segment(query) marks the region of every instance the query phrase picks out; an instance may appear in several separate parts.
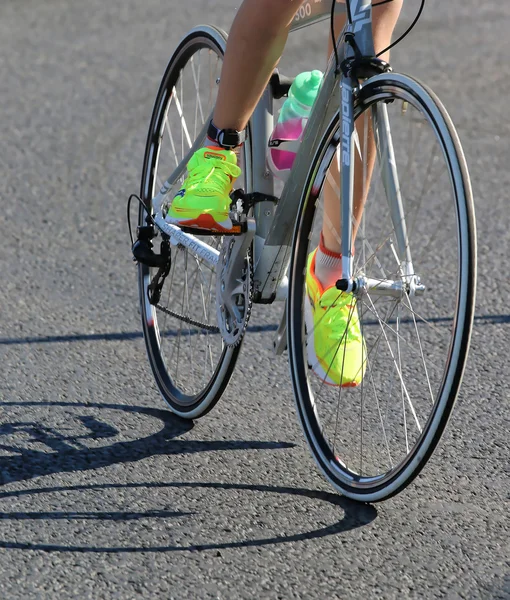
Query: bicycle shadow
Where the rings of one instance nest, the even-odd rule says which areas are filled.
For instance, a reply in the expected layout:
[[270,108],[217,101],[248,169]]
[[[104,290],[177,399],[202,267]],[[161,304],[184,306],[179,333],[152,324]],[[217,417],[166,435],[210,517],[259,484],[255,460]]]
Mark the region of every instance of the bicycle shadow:
[[[285,534],[256,539],[224,542],[213,542],[199,545],[131,546],[84,546],[0,540],[0,549],[35,550],[50,552],[96,553],[195,552],[211,550],[221,550],[274,545],[317,539],[346,532],[370,524],[378,516],[375,506],[355,502],[336,494],[302,488],[234,483],[198,482],[171,482],[160,483],[106,484],[53,487],[0,493],[0,499],[51,493],[66,493],[78,491],[102,491],[110,489],[122,489],[143,488],[149,490],[159,488],[178,488],[220,490],[232,490],[298,496],[330,504],[343,510],[344,514],[339,521],[327,526],[294,534]],[[0,523],[9,520],[85,520],[128,521],[151,518],[167,518],[187,516],[195,514],[177,511],[149,511],[144,513],[140,512],[86,512],[82,513],[66,512],[0,513]]]
[[[75,416],[90,432],[79,436],[68,436],[37,423],[17,422],[0,424],[0,435],[11,435],[21,432],[32,441],[43,443],[53,451],[47,452],[27,449],[3,444],[0,448],[16,454],[0,458],[0,484],[27,480],[41,476],[76,471],[92,470],[120,463],[133,462],[157,455],[178,455],[213,451],[262,449],[267,450],[290,448],[296,445],[285,442],[257,441],[201,441],[175,438],[191,430],[194,424],[165,411],[145,407],[114,404],[59,402],[2,402],[0,407],[16,406],[83,407],[98,409],[127,411],[129,413],[154,417],[164,424],[158,432],[144,438],[128,441],[120,441],[98,448],[90,448],[84,443],[88,437],[110,439],[120,433],[111,425],[103,422],[95,416]],[[161,488],[224,490],[236,490],[249,493],[275,494],[307,498],[311,500],[330,504],[341,509],[344,514],[338,522],[319,528],[292,534],[274,535],[268,538],[214,542],[200,545],[129,546],[71,545],[37,542],[0,540],[0,548],[11,549],[88,553],[186,552],[271,545],[315,539],[337,534],[366,525],[376,519],[377,511],[373,506],[354,502],[335,494],[301,488],[235,483],[197,482],[152,482],[148,483],[82,485],[50,487],[11,491],[0,491],[0,500],[54,493],[139,489],[154,490]],[[11,521],[84,521],[129,522],[150,519],[171,519],[193,516],[189,511],[165,510],[134,511],[96,511],[64,512],[58,511],[0,512],[0,523]]]
[[55,430],[34,422],[23,422],[5,423],[0,426],[0,436],[22,433],[30,437],[29,441],[46,445],[52,452],[28,449],[11,445],[0,444],[0,449],[14,453],[10,456],[0,457],[0,485],[58,473],[91,470],[127,462],[135,462],[156,455],[190,454],[201,452],[260,449],[265,450],[289,448],[295,445],[285,442],[224,440],[218,441],[201,441],[185,439],[180,440],[174,439],[193,429],[193,423],[178,417],[167,411],[137,406],[95,403],[53,402],[2,402],[0,407],[19,406],[83,407],[96,409],[115,410],[152,417],[162,422],[164,426],[157,432],[144,438],[127,441],[119,441],[103,447],[89,447],[83,443],[87,439],[113,438],[119,433],[115,428],[93,417],[79,415],[76,417],[91,433],[81,436],[66,436]]

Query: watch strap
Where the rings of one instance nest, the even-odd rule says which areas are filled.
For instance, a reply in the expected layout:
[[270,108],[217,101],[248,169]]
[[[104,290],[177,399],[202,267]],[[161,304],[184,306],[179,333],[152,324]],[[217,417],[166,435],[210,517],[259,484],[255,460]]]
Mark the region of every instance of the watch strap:
[[233,129],[218,129],[211,120],[208,128],[207,135],[210,139],[218,143],[221,147],[229,149],[235,148],[243,144],[246,138],[246,130],[240,131]]

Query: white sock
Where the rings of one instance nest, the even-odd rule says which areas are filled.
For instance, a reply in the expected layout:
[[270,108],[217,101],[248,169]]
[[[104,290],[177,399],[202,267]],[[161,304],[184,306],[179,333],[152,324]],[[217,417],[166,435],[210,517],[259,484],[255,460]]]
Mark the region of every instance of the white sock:
[[315,275],[325,290],[335,285],[337,280],[341,278],[342,268],[342,258],[341,254],[333,252],[326,248],[322,234],[321,237],[315,260]]

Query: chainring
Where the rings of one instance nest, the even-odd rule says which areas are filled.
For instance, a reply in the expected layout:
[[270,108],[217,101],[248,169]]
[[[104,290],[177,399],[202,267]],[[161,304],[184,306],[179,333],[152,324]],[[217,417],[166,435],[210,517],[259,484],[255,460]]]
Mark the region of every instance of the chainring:
[[[236,346],[241,342],[246,331],[252,308],[253,286],[253,265],[250,242],[247,247],[242,240],[242,236],[229,236],[224,239],[217,265],[216,296],[217,320],[220,332],[226,345],[232,347]],[[240,257],[241,252],[244,256]]]

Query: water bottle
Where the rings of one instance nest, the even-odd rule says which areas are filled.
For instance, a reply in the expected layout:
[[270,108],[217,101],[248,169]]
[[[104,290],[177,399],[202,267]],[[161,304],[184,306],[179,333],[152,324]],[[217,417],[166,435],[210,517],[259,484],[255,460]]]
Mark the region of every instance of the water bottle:
[[299,74],[294,80],[288,92],[288,97],[282,106],[276,126],[269,140],[267,156],[268,165],[272,173],[281,180],[286,181],[298,150],[301,139],[313,105],[323,80],[323,73],[318,70]]

